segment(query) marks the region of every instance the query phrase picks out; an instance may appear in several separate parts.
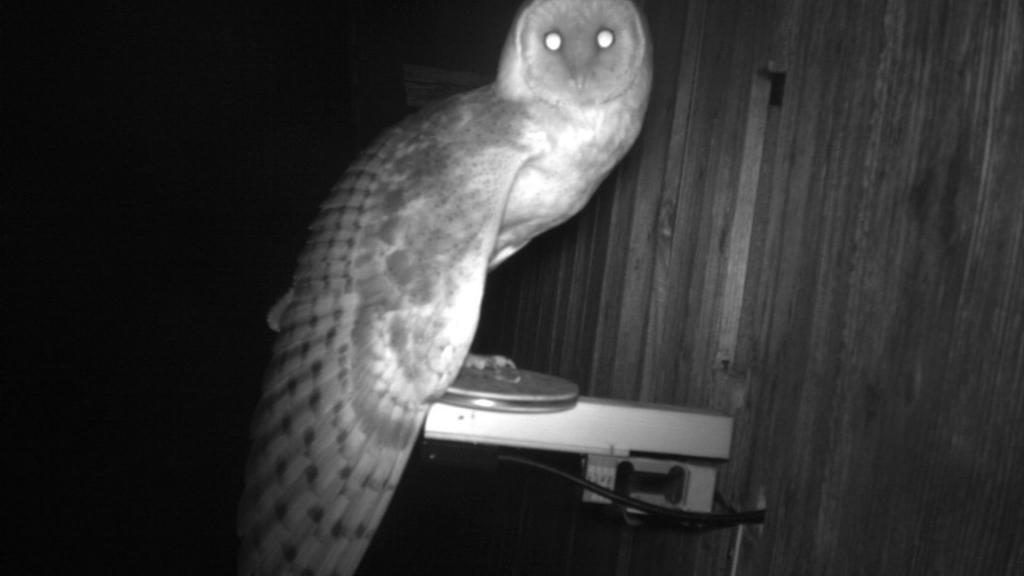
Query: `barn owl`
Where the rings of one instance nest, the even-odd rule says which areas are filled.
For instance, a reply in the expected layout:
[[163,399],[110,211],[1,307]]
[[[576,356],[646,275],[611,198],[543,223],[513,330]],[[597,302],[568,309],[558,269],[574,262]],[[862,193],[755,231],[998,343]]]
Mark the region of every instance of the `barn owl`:
[[520,7],[504,46],[495,83],[453,98],[413,116],[383,134],[347,171],[322,205],[288,292],[270,312],[270,325],[279,331],[251,429],[252,442],[238,522],[241,575],[350,575],[356,569],[390,501],[432,401],[440,397],[466,361],[478,319],[486,273],[540,234],[578,212],[636,139],[645,113],[651,80],[651,47],[642,15],[629,0],[532,0]]

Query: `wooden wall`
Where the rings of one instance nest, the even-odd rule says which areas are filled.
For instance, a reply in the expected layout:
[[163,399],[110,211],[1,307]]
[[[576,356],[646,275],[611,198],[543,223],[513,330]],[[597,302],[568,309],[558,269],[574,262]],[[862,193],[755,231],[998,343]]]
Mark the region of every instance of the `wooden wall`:
[[[1019,1],[893,0],[882,2],[647,0],[656,50],[655,91],[642,140],[583,214],[535,243],[492,275],[477,349],[509,354],[523,366],[569,377],[592,395],[716,407],[736,415],[739,434],[722,486],[729,497],[749,507],[763,494],[770,512],[765,529],[747,532],[741,574],[1024,574],[1024,252],[1024,10]],[[686,564],[700,574],[728,574],[729,534],[700,538],[626,530],[616,543],[614,559],[617,574],[653,574]]]

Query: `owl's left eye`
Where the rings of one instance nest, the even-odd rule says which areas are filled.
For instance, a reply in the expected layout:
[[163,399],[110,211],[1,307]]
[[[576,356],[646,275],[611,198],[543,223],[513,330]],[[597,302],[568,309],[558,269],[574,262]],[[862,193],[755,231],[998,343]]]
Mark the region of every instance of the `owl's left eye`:
[[611,30],[605,29],[601,29],[598,33],[596,37],[596,41],[598,46],[603,49],[608,48],[614,43],[615,38],[614,34]]
[[551,51],[557,51],[561,46],[562,42],[562,38],[560,34],[556,32],[550,32],[545,35],[544,39],[544,43],[547,49]]

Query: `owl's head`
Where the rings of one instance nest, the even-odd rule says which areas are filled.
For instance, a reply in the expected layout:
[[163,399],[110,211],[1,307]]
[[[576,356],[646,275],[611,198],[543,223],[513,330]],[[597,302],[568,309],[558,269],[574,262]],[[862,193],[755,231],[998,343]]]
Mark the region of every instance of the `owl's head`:
[[553,104],[592,106],[615,100],[630,91],[646,93],[651,67],[651,48],[644,19],[631,0],[533,0],[525,3],[519,12],[504,46],[496,87],[498,93],[507,98],[518,100],[540,99]]

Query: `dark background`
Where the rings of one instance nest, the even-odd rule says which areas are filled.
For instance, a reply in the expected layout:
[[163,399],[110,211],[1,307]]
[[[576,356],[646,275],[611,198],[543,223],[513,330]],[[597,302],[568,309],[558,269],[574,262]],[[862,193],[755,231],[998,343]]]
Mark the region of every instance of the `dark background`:
[[[239,2],[197,4],[100,3],[82,7],[6,4],[3,25],[5,170],[2,201],[5,284],[5,356],[2,398],[7,494],[4,523],[17,534],[4,548],[9,573],[68,573],[88,567],[107,573],[184,574],[233,573],[235,558],[234,510],[240,495],[248,426],[272,338],[264,320],[267,309],[287,288],[292,268],[318,204],[356,151],[380,129],[406,114],[399,61],[409,51],[429,63],[439,52],[466,59],[452,64],[486,73],[493,66],[504,35],[451,18],[438,19],[432,2],[379,2],[369,8],[345,1],[295,3]],[[507,22],[512,8],[481,7],[462,16]]]

